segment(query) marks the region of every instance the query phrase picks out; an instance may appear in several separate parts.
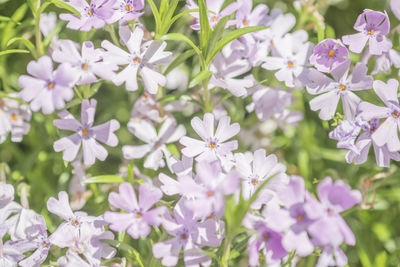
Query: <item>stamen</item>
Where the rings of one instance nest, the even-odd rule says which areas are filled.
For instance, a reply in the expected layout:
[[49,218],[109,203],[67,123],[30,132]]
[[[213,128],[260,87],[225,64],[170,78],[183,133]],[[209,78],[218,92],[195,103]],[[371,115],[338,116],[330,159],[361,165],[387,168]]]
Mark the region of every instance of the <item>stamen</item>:
[[213,16],[211,20],[214,22],[218,21],[218,17],[217,16]]
[[396,111],[391,114],[393,118],[398,118],[400,115],[398,111]]
[[83,64],[82,64],[81,68],[84,70],[88,70],[88,65],[89,64],[85,63]]
[[294,63],[291,61],[290,60],[287,64],[287,65],[289,68],[293,68],[294,67]]
[[372,29],[368,31],[368,35],[372,35],[376,32],[374,31],[376,30]]
[[213,213],[212,215],[211,213],[210,215],[205,218],[208,219],[213,219],[214,217]]
[[208,146],[210,147],[208,148],[215,148],[216,147],[216,143],[213,141],[211,141]]
[[254,186],[257,186],[259,184],[259,180],[255,178],[251,180],[251,184]]
[[49,89],[53,89],[55,85],[52,81],[51,83],[48,84],[48,87]]
[[71,225],[75,226],[75,227],[79,225],[79,221],[75,219],[76,220],[72,220]]
[[133,8],[132,5],[128,4],[130,5],[126,5],[125,8],[125,10],[128,12],[132,11]]
[[330,209],[327,210],[329,211],[327,211],[329,215],[332,215],[333,213],[334,212]]
[[302,220],[304,219],[302,215],[298,215],[296,218],[298,222],[304,221]]
[[243,25],[248,25],[248,22],[245,18],[243,21]]
[[88,15],[91,16],[94,14],[93,10],[91,9],[88,10]]
[[83,128],[82,131],[82,136],[87,136],[89,134],[89,130],[87,128]]
[[339,85],[339,90],[342,91],[346,90],[347,86],[346,88],[346,85],[342,84]]
[[271,46],[274,46],[275,45],[273,40],[271,40],[270,43]]
[[330,58],[334,56],[335,54],[335,50],[331,49],[328,53],[328,57]]
[[140,64],[141,63],[141,59],[139,57],[135,57],[133,60],[134,63],[136,64]]
[[17,121],[18,120],[18,116],[16,114],[12,114],[11,117],[12,122],[13,121]]
[[211,191],[207,191],[206,194],[208,197],[211,197],[215,194]]
[[138,211],[135,215],[136,218],[139,219],[142,217],[142,214],[139,212]]

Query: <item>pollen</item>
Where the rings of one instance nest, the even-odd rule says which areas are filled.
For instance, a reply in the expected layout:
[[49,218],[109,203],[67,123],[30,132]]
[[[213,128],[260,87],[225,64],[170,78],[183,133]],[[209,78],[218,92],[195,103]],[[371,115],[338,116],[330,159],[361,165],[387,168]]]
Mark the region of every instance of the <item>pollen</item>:
[[266,241],[270,238],[269,237],[268,233],[264,233],[266,234],[263,234],[263,240]]
[[88,10],[88,15],[91,16],[94,14],[93,10],[91,9]]
[[376,30],[372,29],[368,31],[368,35],[372,35],[376,32],[374,31]]
[[141,59],[139,57],[135,57],[133,60],[134,63],[136,64],[140,64],[141,63]]
[[245,18],[243,21],[243,25],[248,25],[248,22]]
[[293,68],[294,67],[294,63],[291,61],[290,60],[287,64],[287,65],[289,68]]
[[399,118],[400,114],[398,111],[396,111],[391,114],[393,118]]
[[82,129],[82,136],[87,136],[89,134],[89,130],[87,128],[83,128],[85,129]]
[[42,245],[43,248],[47,248],[48,246],[47,242],[43,242]]
[[339,85],[339,90],[342,91],[346,90],[347,86],[346,88],[346,85],[342,84]]
[[259,184],[259,180],[255,178],[256,179],[253,179],[252,178],[251,183],[253,186],[257,186]]
[[302,215],[298,215],[296,218],[298,222],[302,222],[304,219]]
[[11,117],[10,117],[12,121],[17,121],[18,120],[18,116],[16,114],[12,114]]
[[125,8],[125,10],[128,12],[132,11],[133,8],[132,5],[128,4],[130,5],[126,5]]
[[216,147],[216,143],[212,141],[211,141],[208,146],[210,147],[208,148],[215,148]]
[[211,197],[215,194],[211,191],[207,191],[206,194],[208,197]]
[[76,220],[72,220],[71,225],[75,226],[75,227],[79,225],[79,221],[75,219]]
[[51,83],[48,84],[48,87],[49,89],[53,89],[55,85],[52,81]]
[[139,212],[138,211],[135,215],[136,218],[139,219],[142,217],[142,214]]
[[88,70],[88,66],[89,67],[87,63],[83,63],[85,64],[82,64],[81,68],[84,70]]
[[218,21],[218,17],[217,16],[213,16],[211,20],[214,22]]
[[328,57],[330,58],[334,56],[335,54],[335,50],[331,49],[328,53]]

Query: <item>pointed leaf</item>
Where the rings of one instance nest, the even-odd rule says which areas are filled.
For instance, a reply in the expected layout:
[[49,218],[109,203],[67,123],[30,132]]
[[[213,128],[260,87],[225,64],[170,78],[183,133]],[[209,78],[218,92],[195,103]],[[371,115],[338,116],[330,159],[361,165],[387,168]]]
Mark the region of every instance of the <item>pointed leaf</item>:
[[102,176],[97,176],[89,178],[84,181],[85,184],[98,183],[121,183],[125,182],[125,179],[123,177],[116,175],[100,175]]

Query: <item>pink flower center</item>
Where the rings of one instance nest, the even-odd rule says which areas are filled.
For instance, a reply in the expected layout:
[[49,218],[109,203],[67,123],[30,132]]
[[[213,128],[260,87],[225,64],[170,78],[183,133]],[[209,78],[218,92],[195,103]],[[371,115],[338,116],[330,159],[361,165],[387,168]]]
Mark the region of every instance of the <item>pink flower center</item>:
[[266,234],[263,234],[263,240],[266,241],[270,238],[269,237],[268,233],[264,233]]
[[188,238],[186,234],[184,233],[185,234],[181,234],[180,237],[182,240],[187,240],[187,238]]

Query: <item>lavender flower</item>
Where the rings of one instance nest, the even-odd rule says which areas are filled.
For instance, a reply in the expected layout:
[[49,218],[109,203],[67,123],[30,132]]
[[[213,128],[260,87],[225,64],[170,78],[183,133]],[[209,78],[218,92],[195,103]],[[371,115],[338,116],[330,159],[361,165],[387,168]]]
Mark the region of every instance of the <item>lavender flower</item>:
[[233,150],[237,149],[238,145],[236,140],[224,142],[234,136],[240,131],[240,127],[238,123],[230,124],[230,118],[227,116],[221,118],[216,131],[214,134],[214,117],[211,113],[206,113],[202,121],[197,116],[191,120],[191,124],[196,133],[202,138],[202,141],[185,136],[180,139],[180,143],[186,147],[181,150],[183,154],[188,157],[196,157],[197,161],[207,160],[212,161],[225,156]]
[[29,102],[32,110],[36,112],[42,109],[43,113],[48,114],[52,113],[56,109],[61,109],[65,107],[65,103],[73,99],[73,87],[78,77],[76,71],[72,67],[67,64],[62,64],[53,72],[53,64],[50,57],[44,56],[35,61],[32,61],[27,65],[27,72],[33,76],[23,75],[19,77],[18,83],[23,89],[19,95],[24,101]]
[[115,75],[114,71],[118,70],[117,65],[112,63],[102,61],[102,53],[101,49],[95,49],[93,43],[89,41],[84,42],[82,45],[81,54],[78,52],[76,45],[73,41],[69,40],[59,40],[57,49],[53,52],[52,57],[55,62],[64,63],[69,63],[73,67],[74,67],[79,77],[77,83],[79,85],[93,83],[98,81],[96,75],[106,80],[112,80]]
[[164,51],[166,44],[165,42],[155,41],[151,41],[142,45],[142,41],[144,33],[140,27],[136,27],[135,31],[131,35],[126,45],[129,51],[129,53],[112,44],[112,43],[105,39],[102,43],[102,47],[108,51],[104,53],[103,57],[105,61],[119,65],[127,65],[124,70],[117,74],[113,81],[118,86],[125,83],[127,91],[135,91],[138,89],[137,78],[137,72],[139,72],[144,86],[149,93],[154,94],[158,92],[158,85],[165,86],[166,82],[166,79],[163,75],[156,71],[156,64],[164,64],[168,61],[172,53]]
[[90,31],[92,28],[97,29],[103,28],[106,23],[113,15],[114,11],[113,7],[114,1],[104,0],[91,0],[90,4],[85,0],[68,0],[67,3],[76,9],[82,16],[78,16],[74,14],[68,14],[66,13],[60,14],[60,19],[68,22],[67,28],[75,30],[86,31]]
[[320,71],[329,73],[329,72],[345,62],[349,60],[349,53],[347,49],[340,40],[329,39],[325,39],[315,46],[313,53],[310,57],[310,63],[314,66]]
[[355,144],[354,144],[361,130],[361,126],[355,121],[347,120],[342,120],[338,126],[332,131],[328,134],[330,138],[338,141],[337,147],[339,148],[354,149],[356,148]]
[[113,23],[117,21],[121,24],[125,24],[130,21],[134,20],[138,20],[144,13],[145,12],[138,12],[144,8],[144,1],[142,0],[118,0],[114,3],[113,7],[115,11],[110,19],[107,20],[107,23]]
[[400,20],[400,1],[398,0],[391,0],[390,3],[390,7],[392,11],[398,20],[399,18]]
[[320,94],[310,101],[310,106],[313,111],[320,110],[319,117],[324,120],[328,120],[332,118],[336,110],[339,99],[342,99],[344,114],[345,112],[346,119],[354,119],[356,114],[357,107],[361,100],[353,91],[367,90],[372,88],[373,78],[367,74],[367,67],[361,63],[357,63],[351,75],[347,75],[350,68],[350,62],[346,62],[330,72],[334,80],[326,76],[314,69],[310,69],[307,75],[308,82],[306,80],[307,91],[311,94]]
[[253,3],[252,1],[240,0],[238,1],[239,5],[239,8],[237,9],[235,22],[237,28],[239,28],[251,26],[263,26],[267,24],[269,19],[268,15],[269,9],[267,5],[261,4],[257,5],[252,11]]
[[134,119],[128,123],[128,128],[132,133],[146,144],[137,146],[123,146],[123,152],[125,159],[135,159],[144,157],[146,154],[150,153],[146,159],[144,165],[145,168],[150,168],[156,170],[160,167],[165,167],[164,162],[162,159],[163,153],[168,161],[170,157],[170,153],[165,144],[173,143],[179,140],[183,136],[185,135],[186,131],[183,125],[177,126],[174,118],[167,118],[162,125],[157,135],[157,133],[155,128],[149,121],[143,120],[138,121]]
[[150,233],[151,229],[149,225],[158,226],[161,222],[161,217],[165,212],[164,207],[158,207],[153,209],[149,209],[162,198],[162,193],[159,189],[154,187],[147,183],[141,184],[139,188],[139,194],[138,199],[131,184],[127,183],[122,183],[119,187],[119,193],[110,192],[109,201],[112,206],[125,210],[127,213],[112,212],[108,211],[104,214],[105,221],[110,224],[110,228],[115,231],[121,232],[126,230],[127,232],[132,238],[137,239],[140,237],[145,237]]
[[64,151],[63,159],[67,161],[74,161],[82,142],[84,162],[86,165],[90,165],[94,164],[96,158],[102,161],[104,161],[108,154],[107,150],[100,145],[96,140],[97,140],[110,146],[116,146],[118,143],[118,139],[114,132],[119,129],[120,125],[117,120],[112,120],[97,126],[93,126],[95,112],[97,101],[93,99],[91,101],[87,100],[83,100],[81,108],[81,123],[74,118],[69,112],[65,111],[61,112],[58,115],[62,118],[58,120],[54,120],[54,124],[58,129],[75,131],[76,133],[67,137],[63,137],[54,143],[54,148],[56,152]]
[[342,37],[343,43],[350,46],[348,47],[352,52],[359,53],[362,51],[368,41],[369,41],[369,53],[373,55],[380,55],[384,52],[388,52],[392,47],[392,43],[385,37],[389,32],[390,28],[390,24],[388,16],[385,11],[384,13],[368,9],[365,9],[363,13],[359,15],[353,29],[360,32],[352,35],[346,35]]
[[399,82],[394,79],[390,79],[387,84],[378,80],[374,81],[373,86],[375,92],[380,98],[386,106],[386,107],[377,106],[367,102],[362,102],[359,107],[360,111],[361,111],[360,116],[363,120],[369,121],[376,118],[379,119],[386,119],[379,127],[376,131],[373,132],[371,136],[373,141],[380,147],[386,145],[390,152],[395,152],[400,150],[400,141],[398,135],[398,127],[400,130],[400,107],[398,97],[397,95]]

